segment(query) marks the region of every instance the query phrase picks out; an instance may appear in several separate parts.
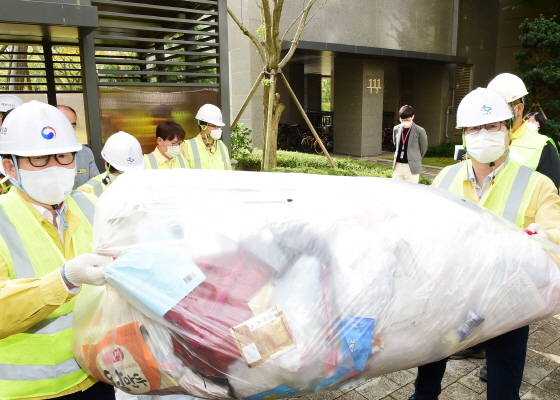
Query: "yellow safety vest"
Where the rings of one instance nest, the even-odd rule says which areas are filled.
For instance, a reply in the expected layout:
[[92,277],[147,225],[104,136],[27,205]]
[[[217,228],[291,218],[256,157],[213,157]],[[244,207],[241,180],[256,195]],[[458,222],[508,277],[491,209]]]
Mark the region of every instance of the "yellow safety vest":
[[[510,159],[503,168],[497,175],[492,184],[491,191],[486,199],[480,205],[488,209],[501,216],[520,227],[524,228],[524,219],[526,211],[536,187],[538,183],[541,179],[547,179],[545,176],[525,166],[523,166]],[[434,181],[433,185],[449,191],[458,195],[464,196],[464,185],[472,185],[472,182],[467,178],[470,167],[470,160],[465,162],[461,162],[445,168]]]
[[535,170],[538,166],[544,146],[549,142],[555,147],[556,146],[553,140],[544,135],[538,133],[526,126],[524,133],[518,138],[513,140],[510,145],[510,158],[520,164]]
[[[103,180],[107,175],[108,174],[105,172],[92,178],[84,184],[76,189],[82,191],[93,194],[98,197],[104,192],[109,185],[103,182]],[[86,188],[88,190],[82,190]]]
[[[158,164],[158,163],[153,152],[144,155],[144,159],[145,169],[170,169],[168,163]],[[187,168],[185,161],[182,155],[179,153],[173,162],[173,168]]]
[[[71,301],[59,307],[42,321],[25,331],[0,340],[0,400],[22,399],[56,395],[77,385],[88,377],[76,362],[72,353],[72,315],[75,297]],[[67,261],[59,248],[27,206],[24,199],[12,190],[7,194],[0,197],[0,246],[5,257],[11,279],[29,279],[41,277],[60,267]],[[92,240],[92,227],[95,205],[85,193],[74,191],[66,200],[69,211],[81,218],[72,237],[73,249],[75,256],[91,252]]]
[[217,152],[211,156],[202,140],[197,140],[198,137],[185,141],[184,144],[185,148],[182,150],[187,153],[187,157],[189,161],[190,168],[195,169],[206,169],[227,170],[228,168],[229,158],[228,151],[223,141],[219,140],[216,141]]

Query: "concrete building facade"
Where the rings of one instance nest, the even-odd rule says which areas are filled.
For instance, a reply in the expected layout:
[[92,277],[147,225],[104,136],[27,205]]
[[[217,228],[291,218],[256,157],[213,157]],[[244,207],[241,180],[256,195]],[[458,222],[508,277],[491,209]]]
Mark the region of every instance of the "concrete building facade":
[[[382,131],[398,123],[398,109],[404,104],[413,105],[416,111],[416,122],[426,129],[430,145],[460,141],[460,131],[454,129],[456,107],[463,96],[476,87],[485,86],[497,73],[514,70],[513,52],[519,45],[517,28],[526,16],[538,15],[538,11],[514,10],[504,8],[516,3],[512,0],[354,0],[350,3],[343,0],[328,0],[305,28],[297,50],[284,72],[301,103],[309,110],[320,110],[320,80],[324,75],[331,78],[331,99],[334,133],[334,153],[361,156],[380,154],[382,148]],[[231,69],[231,92],[232,115],[235,116],[262,68],[261,61],[252,44],[229,18],[229,46]],[[255,32],[261,24],[259,9],[252,0],[228,0],[228,6],[243,22],[248,29]],[[240,121],[254,129],[253,139],[256,146],[261,146],[263,123],[261,97],[257,97],[247,108]],[[290,124],[299,124],[304,122],[283,86],[279,85],[281,100],[286,106],[280,122]],[[280,31],[285,31],[302,10],[302,2],[286,0]],[[283,42],[283,48],[288,49],[295,30],[293,26]],[[316,10],[323,2],[317,1]]]

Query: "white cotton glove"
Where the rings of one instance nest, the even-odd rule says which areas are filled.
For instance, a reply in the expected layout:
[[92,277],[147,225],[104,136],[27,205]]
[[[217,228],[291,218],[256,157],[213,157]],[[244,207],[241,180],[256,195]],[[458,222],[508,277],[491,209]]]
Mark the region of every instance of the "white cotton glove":
[[532,235],[538,235],[539,238],[543,238],[548,240],[548,237],[546,232],[544,228],[543,227],[536,223],[532,223],[524,230],[527,234]]
[[106,279],[100,267],[108,265],[113,261],[113,257],[94,254],[84,254],[68,261],[62,268],[63,279],[74,286],[79,286],[82,284],[87,284],[99,286],[106,283]]

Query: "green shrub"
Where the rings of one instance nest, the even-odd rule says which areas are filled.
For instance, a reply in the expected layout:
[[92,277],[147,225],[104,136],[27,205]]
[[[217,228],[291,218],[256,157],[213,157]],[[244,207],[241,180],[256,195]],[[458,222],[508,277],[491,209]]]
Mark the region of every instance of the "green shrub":
[[453,157],[454,153],[455,146],[462,143],[443,143],[434,146],[430,146],[427,150],[425,157]]
[[253,150],[251,146],[252,141],[251,132],[252,134],[252,129],[245,127],[244,124],[236,124],[231,134],[231,146],[232,158],[238,159],[239,155],[243,153],[251,153]]
[[[392,176],[392,168],[388,166],[381,166],[377,164],[356,160],[344,158],[332,158],[338,168],[332,168],[326,157],[318,155],[279,150],[277,154],[277,167],[271,170],[272,172],[295,173],[305,173],[326,175],[382,177],[389,178]],[[256,149],[251,153],[241,153],[238,159],[237,170],[252,171],[259,171],[262,157],[262,149]],[[430,185],[431,180],[421,175],[420,179],[420,183]]]

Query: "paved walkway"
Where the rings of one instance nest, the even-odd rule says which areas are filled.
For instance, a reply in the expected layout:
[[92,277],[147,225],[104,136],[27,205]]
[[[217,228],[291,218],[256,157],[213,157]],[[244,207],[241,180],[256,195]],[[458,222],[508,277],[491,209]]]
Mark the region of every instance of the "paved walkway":
[[[520,393],[523,400],[560,400],[560,315],[559,315],[532,325],[529,338],[528,351],[523,380]],[[326,392],[305,396],[309,400],[407,400],[414,390],[413,383],[416,377],[416,368],[397,372],[369,380],[357,388],[344,392]],[[486,383],[478,379],[478,371],[485,360],[470,359],[466,360],[449,360],[446,373],[443,382],[443,392],[440,396],[440,400],[486,400]],[[350,157],[369,162],[377,162],[381,165],[392,165],[392,161],[380,157],[386,157],[392,153],[385,153],[379,156],[369,157]],[[432,180],[442,170],[438,167],[424,167],[423,174]],[[332,155],[339,157],[346,157],[341,155]]]
[[[560,315],[540,322],[531,326],[527,358],[521,390],[521,399],[528,400],[560,400]],[[357,388],[344,392],[326,392],[305,396],[308,400],[406,400],[413,392],[413,383],[416,376],[416,368],[397,372],[369,380]],[[486,383],[478,379],[478,372],[484,360],[469,359],[467,360],[449,360],[447,370],[443,382],[443,392],[440,396],[440,400],[486,400]]]
[[[384,151],[380,155],[363,157],[350,156],[337,154],[331,154],[332,157],[349,158],[367,162],[372,163],[376,163],[382,166],[392,166],[393,160],[392,161],[393,152]],[[440,167],[425,166],[424,164],[423,168],[422,175],[432,180],[436,177],[435,176],[443,169]]]

